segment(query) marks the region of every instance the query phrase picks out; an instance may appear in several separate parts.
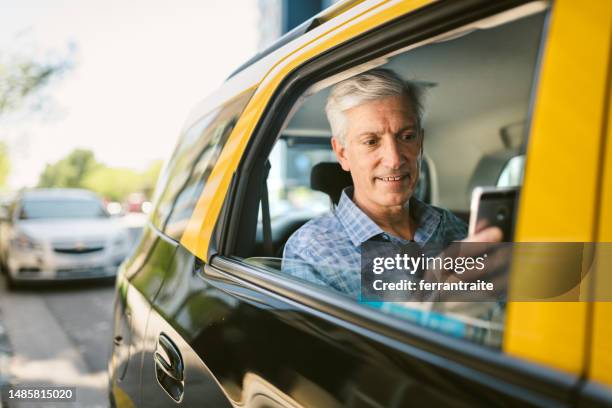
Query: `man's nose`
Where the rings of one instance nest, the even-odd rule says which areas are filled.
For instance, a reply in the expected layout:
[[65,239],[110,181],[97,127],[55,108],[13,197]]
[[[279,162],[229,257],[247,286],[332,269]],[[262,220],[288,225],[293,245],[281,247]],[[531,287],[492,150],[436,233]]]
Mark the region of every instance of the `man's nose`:
[[382,164],[386,167],[393,169],[398,169],[404,164],[406,160],[404,156],[401,151],[400,147],[397,141],[393,137],[393,140],[389,140],[383,143],[382,155],[383,154],[382,160]]

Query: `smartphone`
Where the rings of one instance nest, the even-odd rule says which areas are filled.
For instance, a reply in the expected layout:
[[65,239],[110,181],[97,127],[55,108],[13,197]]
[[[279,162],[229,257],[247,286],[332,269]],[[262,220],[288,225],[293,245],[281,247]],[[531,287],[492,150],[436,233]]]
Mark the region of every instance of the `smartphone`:
[[510,242],[512,238],[514,219],[514,212],[517,201],[518,193],[518,187],[476,187],[472,193],[470,212],[470,218],[468,234],[471,235],[487,227],[494,226],[499,227],[503,233],[502,241],[506,242]]

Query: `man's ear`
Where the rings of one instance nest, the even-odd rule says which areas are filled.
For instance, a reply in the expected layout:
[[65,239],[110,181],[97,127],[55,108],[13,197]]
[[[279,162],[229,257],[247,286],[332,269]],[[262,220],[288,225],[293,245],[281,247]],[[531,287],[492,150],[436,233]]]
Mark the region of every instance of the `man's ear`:
[[422,158],[424,147],[424,140],[425,132],[423,128],[421,128],[420,131],[420,155]]
[[335,154],[341,166],[344,171],[351,171],[346,156],[346,149],[338,139],[334,136],[331,140],[332,147]]

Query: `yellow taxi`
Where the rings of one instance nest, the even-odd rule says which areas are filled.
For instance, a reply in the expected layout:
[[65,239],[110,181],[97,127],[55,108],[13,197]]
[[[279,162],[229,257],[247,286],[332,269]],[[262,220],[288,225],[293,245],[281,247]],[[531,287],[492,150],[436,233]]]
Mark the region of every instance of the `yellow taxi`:
[[[611,94],[612,1],[494,1],[367,0],[342,2],[312,18],[231,74],[220,88],[193,109],[158,183],[153,211],[138,248],[121,267],[117,282],[113,351],[109,367],[112,406],[317,407],[480,406],[612,406],[612,300],[606,297],[612,287],[611,253],[605,243],[612,243],[612,115]],[[478,186],[515,187],[521,193],[512,214],[514,243],[546,242],[595,243],[589,269],[569,268],[581,278],[571,295],[530,302],[510,299],[478,315],[403,303],[366,304],[324,285],[287,274],[282,262],[286,241],[309,220],[334,211],[339,187],[348,185],[335,170],[325,106],[331,87],[343,80],[382,66],[424,89],[424,150],[417,197],[425,203],[448,209],[460,219],[469,220],[471,192]],[[526,286],[548,285],[557,278],[550,264],[537,267],[513,260],[509,273],[510,291]]]

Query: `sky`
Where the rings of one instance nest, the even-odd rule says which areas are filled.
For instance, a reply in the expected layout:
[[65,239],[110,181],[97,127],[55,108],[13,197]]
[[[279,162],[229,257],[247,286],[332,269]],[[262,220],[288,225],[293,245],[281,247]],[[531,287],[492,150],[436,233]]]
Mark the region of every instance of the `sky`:
[[98,160],[109,166],[143,169],[156,159],[168,159],[176,142],[182,125],[192,107],[219,86],[232,71],[257,52],[259,18],[256,0],[180,0],[176,1],[144,0],[0,0],[0,55],[32,56],[38,59],[51,58],[72,53],[75,64],[73,69],[45,91],[45,103],[41,112],[33,113],[22,111],[0,119],[0,139],[8,143],[11,156],[11,173],[8,183],[14,188],[35,185],[45,164],[57,161],[77,147],[92,149]]

